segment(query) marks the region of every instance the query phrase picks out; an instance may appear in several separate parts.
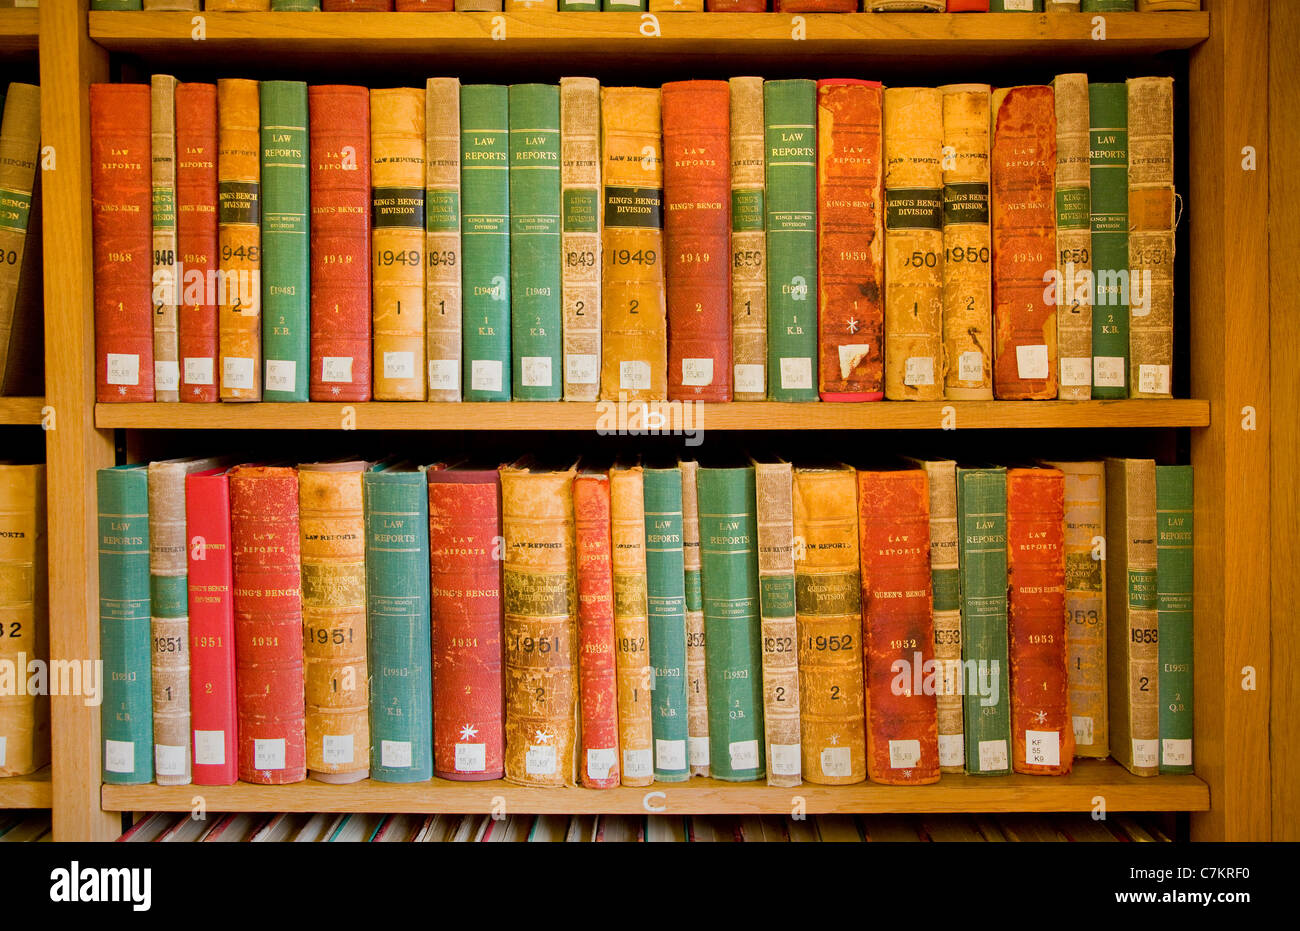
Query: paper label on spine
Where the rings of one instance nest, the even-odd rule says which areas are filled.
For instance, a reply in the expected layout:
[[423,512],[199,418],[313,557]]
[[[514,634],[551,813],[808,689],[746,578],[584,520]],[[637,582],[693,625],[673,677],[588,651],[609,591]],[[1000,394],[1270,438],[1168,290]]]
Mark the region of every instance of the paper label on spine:
[[471,365],[471,389],[477,391],[498,392],[502,390],[502,380],[503,366],[501,360],[472,360]]
[[1093,384],[1097,387],[1108,387],[1121,388],[1125,386],[1125,359],[1121,357],[1093,357]]
[[889,748],[890,764],[891,768],[901,768],[905,769],[917,767],[921,757],[920,740],[889,740]]
[[1031,765],[1052,766],[1060,766],[1060,733],[1056,731],[1048,731],[1026,730],[1025,734],[1026,750],[1026,762]]
[[260,770],[280,770],[285,768],[286,762],[286,741],[282,738],[277,739],[254,739],[254,768]]
[[1192,739],[1162,739],[1162,761],[1164,765],[1181,766],[1190,766],[1192,762]]
[[4,736],[0,736],[0,766],[6,765],[7,737]]
[[771,744],[770,749],[769,762],[770,770],[773,775],[786,776],[799,776],[801,772],[801,746],[797,744]]
[[964,738],[962,734],[948,735],[938,735],[938,749],[940,766],[947,767],[964,765]]
[[353,357],[322,357],[322,383],[352,383]]
[[194,765],[225,765],[225,730],[194,730]]
[[595,354],[570,354],[565,356],[566,374],[566,380],[573,384],[596,384],[600,362]]
[[380,755],[380,765],[386,768],[409,768],[413,762],[412,745],[410,741],[401,741],[381,740]]
[[271,360],[267,359],[265,363],[265,390],[294,392],[296,385],[296,360]]
[[454,750],[454,763],[456,772],[483,772],[486,768],[486,744],[482,743],[469,744],[463,743],[456,743]]
[[1139,382],[1138,391],[1142,393],[1163,394],[1170,394],[1170,367],[1166,365],[1156,365],[1140,364],[1138,374]]
[[324,763],[333,765],[342,764],[351,764],[354,760],[354,744],[352,735],[322,735],[322,755]]
[[1094,726],[1092,716],[1074,715],[1072,719],[1072,727],[1076,744],[1083,746],[1091,745],[1094,741]]
[[1006,770],[1008,766],[1007,740],[993,740],[991,741],[980,741],[978,749],[979,757],[979,771],[984,772]]
[[120,773],[131,773],[135,771],[134,756],[134,742],[105,739],[105,750],[104,767],[107,772]]
[[525,770],[527,775],[552,775],[556,773],[557,759],[556,749],[554,745],[530,745],[526,751],[525,756]]
[[179,364],[174,361],[154,361],[154,373],[155,389],[159,391],[173,391],[179,389]]
[[623,775],[629,778],[638,778],[653,775],[653,759],[651,750],[648,748],[640,750],[623,750]]
[[623,390],[646,390],[651,388],[651,367],[647,362],[636,360],[628,360],[619,362],[619,387]]
[[617,754],[615,748],[589,748],[586,753],[588,778],[600,780],[609,778],[617,760]]
[[735,391],[747,393],[765,393],[766,389],[765,378],[765,366],[761,364],[735,364],[734,371]]
[[759,764],[759,745],[757,740],[748,740],[729,743],[729,757],[732,770],[756,769]]
[[523,356],[521,360],[521,375],[522,385],[526,387],[552,387],[552,360],[549,356],[535,357]]
[[222,383],[223,387],[235,389],[252,389],[256,387],[254,377],[254,362],[253,358],[233,357],[222,357],[223,366]]
[[428,371],[429,389],[434,390],[455,390],[459,385],[459,368],[457,360],[429,360],[427,365]]
[[1091,382],[1091,360],[1086,357],[1062,357],[1060,361],[1060,384],[1065,387],[1082,386],[1089,386]]
[[958,379],[963,382],[970,381],[982,381],[984,376],[983,358],[982,354],[976,351],[966,351],[959,354],[958,361]]
[[209,357],[186,357],[183,362],[185,383],[191,385],[212,385],[214,381],[214,360]]
[[1016,349],[1018,377],[1022,379],[1045,379],[1049,377],[1048,348],[1045,344],[1034,344],[1032,345],[1018,345]]
[[399,351],[397,352],[383,352],[383,360],[384,378],[404,379],[417,377],[414,361],[414,353],[409,351]]
[[686,740],[667,740],[655,739],[655,756],[658,769],[665,771],[678,771],[687,769]]
[[133,386],[139,384],[139,356],[135,354],[107,353],[106,374],[106,380],[109,385],[120,385]]
[[713,383],[713,368],[714,360],[710,358],[687,359],[682,360],[682,386],[707,386]]
[[708,766],[710,762],[710,746],[708,737],[693,737],[688,737],[688,746],[689,762],[691,766]]
[[1158,753],[1159,741],[1155,739],[1132,739],[1133,766],[1138,767],[1157,767],[1159,762]]
[[850,747],[825,747],[820,754],[820,762],[823,775],[829,777],[847,777],[851,775],[851,752]]
[[840,377],[846,379],[850,377],[857,365],[870,354],[870,344],[843,344],[838,347],[838,358]]
[[934,360],[930,357],[910,357],[905,360],[905,369],[904,384],[910,386],[926,386],[934,384]]
[[155,744],[155,770],[157,775],[168,776],[184,776],[186,772],[186,746]]
[[780,359],[780,376],[782,389],[786,390],[809,389],[813,387],[812,370],[812,360],[807,357],[785,357]]

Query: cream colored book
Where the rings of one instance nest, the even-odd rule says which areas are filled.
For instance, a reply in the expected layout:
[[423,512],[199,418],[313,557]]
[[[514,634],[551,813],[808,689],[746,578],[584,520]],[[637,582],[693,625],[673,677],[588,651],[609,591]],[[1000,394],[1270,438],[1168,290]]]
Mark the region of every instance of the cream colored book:
[[731,175],[732,201],[732,329],[734,384],[733,398],[738,401],[766,401],[767,312],[765,177],[763,79],[758,77],[736,77],[730,79]]
[[1087,400],[1091,398],[1092,350],[1092,309],[1090,289],[1086,287],[1086,273],[1091,272],[1091,220],[1089,127],[1090,117],[1087,74],[1073,73],[1057,76],[1053,82],[1057,131],[1057,152],[1055,189],[1058,286],[1056,319],[1059,367],[1058,398],[1064,400]]
[[601,346],[601,312],[602,212],[600,128],[600,84],[595,78],[566,76],[560,80],[562,221],[561,247],[563,256],[562,271],[564,400],[593,401],[599,398]]
[[[152,279],[154,380],[154,401],[179,401],[178,318],[179,283],[177,279],[176,168],[175,76],[156,74],[151,79],[152,219],[153,273]],[[0,157],[0,170],[9,163]]]
[[460,81],[456,78],[429,78],[425,87],[426,179],[425,187],[426,235],[425,320],[428,379],[428,401],[461,401],[462,287],[461,274],[460,173]]

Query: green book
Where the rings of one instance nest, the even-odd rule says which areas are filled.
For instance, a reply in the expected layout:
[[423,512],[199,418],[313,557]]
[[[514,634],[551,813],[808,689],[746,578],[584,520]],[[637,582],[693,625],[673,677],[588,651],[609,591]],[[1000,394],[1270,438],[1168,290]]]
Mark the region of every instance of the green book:
[[411,466],[380,464],[364,474],[368,659],[370,674],[371,779],[399,783],[427,781],[433,773],[428,487],[424,471]]
[[141,464],[100,469],[97,474],[100,618],[100,653],[103,664],[101,717],[103,782],[113,784],[139,784],[153,781],[152,675],[151,670],[151,589],[147,467]]
[[303,12],[318,11],[321,9],[320,0],[272,0],[270,9],[274,12]]
[[1044,0],[989,0],[989,12],[999,13],[1022,12],[1027,13],[1044,11]]
[[558,0],[558,11],[601,11],[601,0]]
[[1081,7],[1081,12],[1111,12],[1132,11],[1136,8],[1134,0],[1082,0]]
[[959,532],[959,577],[962,612],[963,703],[966,765],[968,774],[1003,774],[1011,772],[1011,744],[1007,599],[1006,508],[1006,469],[999,467],[983,469],[958,468],[957,473]]
[[1171,773],[1192,773],[1193,691],[1193,466],[1156,466],[1158,658],[1159,730],[1160,744],[1159,771]]
[[1094,280],[1094,299],[1092,320],[1093,358],[1093,379],[1092,398],[1097,399],[1122,399],[1128,396],[1129,319],[1127,270],[1129,265],[1128,232],[1127,85],[1122,83],[1089,83],[1091,223],[1092,269]]
[[511,399],[511,303],[508,88],[502,85],[464,85],[461,89],[461,162],[463,329],[463,400],[468,401],[507,401]]
[[512,353],[514,398],[518,400],[560,400],[563,392],[562,364],[560,116],[558,85],[521,84],[509,87],[509,170]]
[[643,471],[650,657],[653,673],[652,705],[655,779],[662,782],[684,781],[690,778],[687,749],[688,728],[686,659],[685,578],[683,533],[682,474],[679,468],[647,468]]
[[816,143],[816,81],[799,79],[764,82],[768,289],[768,398],[781,401],[818,401],[817,364],[817,340]]
[[753,467],[699,468],[697,479],[705,631],[711,777],[727,781],[751,781],[765,777],[760,615],[759,608],[755,474]]
[[602,0],[602,9],[605,11],[643,11],[648,9],[648,5],[647,0]]
[[308,93],[305,81],[263,81],[259,83],[261,126],[262,265],[261,273],[265,401],[294,402],[308,400],[310,364],[309,352],[310,262],[308,140]]

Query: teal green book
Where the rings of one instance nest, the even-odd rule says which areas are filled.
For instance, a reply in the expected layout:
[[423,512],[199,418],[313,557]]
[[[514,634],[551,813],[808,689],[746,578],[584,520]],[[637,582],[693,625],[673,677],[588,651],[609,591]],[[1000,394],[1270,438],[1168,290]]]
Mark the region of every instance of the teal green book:
[[989,0],[989,12],[1044,12],[1044,0]]
[[309,346],[310,264],[308,140],[308,95],[305,81],[261,81],[259,87],[261,122],[261,190],[262,194],[261,271],[264,377],[263,400],[271,402],[307,402],[310,370]]
[[1129,318],[1127,270],[1129,265],[1128,233],[1127,86],[1121,83],[1089,83],[1090,137],[1091,239],[1094,298],[1092,321],[1093,359],[1093,379],[1092,398],[1097,399],[1122,399],[1128,397]]
[[90,6],[90,10],[95,11],[131,11],[142,10],[142,0],[91,0]]
[[648,9],[648,0],[602,0],[602,9],[605,11],[643,11]]
[[816,82],[810,79],[764,81],[768,287],[768,397],[780,401],[818,401],[817,336],[816,148]]
[[517,400],[561,400],[563,391],[562,369],[560,110],[558,85],[520,84],[509,87],[509,167],[512,358],[513,397]]
[[698,469],[697,480],[705,635],[711,777],[727,781],[751,781],[765,777],[760,614],[758,577],[755,472],[752,467]]
[[1132,11],[1136,8],[1134,0],[1082,0],[1081,7],[1081,12],[1113,12]]
[[508,87],[501,85],[464,85],[461,89],[461,122],[462,156],[461,164],[463,328],[463,400],[468,401],[507,401],[511,399],[511,306],[509,146]]
[[1160,745],[1159,772],[1192,774],[1193,693],[1193,466],[1156,466],[1158,659],[1159,729]]
[[153,723],[151,659],[151,589],[147,467],[141,464],[101,469],[97,471],[100,653],[103,664],[101,718],[103,782],[113,784],[139,784],[153,781]]
[[414,466],[381,464],[366,472],[363,479],[366,538],[366,582],[371,744],[370,778],[378,781],[400,783],[427,781],[433,776],[431,646],[428,489],[425,473]]
[[957,469],[959,581],[962,613],[963,706],[967,773],[988,775],[1011,773],[1011,743],[1007,598],[1006,469],[999,467],[983,469],[961,468]]
[[320,0],[272,0],[270,9],[274,12],[305,12],[318,11],[321,9]]
[[652,705],[655,779],[662,782],[686,781],[690,778],[687,748],[688,734],[685,601],[686,597],[683,540],[682,474],[678,467],[668,468],[647,468],[643,471],[650,657],[653,673]]

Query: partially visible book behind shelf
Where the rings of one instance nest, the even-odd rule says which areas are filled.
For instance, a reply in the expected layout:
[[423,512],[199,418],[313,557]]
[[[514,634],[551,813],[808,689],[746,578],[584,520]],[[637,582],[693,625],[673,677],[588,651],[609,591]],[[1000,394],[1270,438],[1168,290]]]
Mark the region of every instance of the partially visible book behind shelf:
[[12,82],[0,94],[0,209],[0,396],[40,396],[44,394],[43,356],[44,348],[42,233],[39,181],[37,166],[40,135],[40,88],[34,85]]
[[[1005,13],[1062,12],[1183,11],[1200,9],[1200,0],[91,0],[91,10],[123,11],[127,10],[209,12],[492,12],[563,11],[736,12],[843,13],[864,12],[992,12]],[[36,7],[38,0],[0,0],[0,8],[9,5]]]
[[0,843],[48,842],[53,840],[51,815],[49,811],[34,811],[30,810],[8,811],[0,810]]
[[656,87],[601,87],[594,78],[563,78],[559,84],[463,85],[455,78],[430,78],[422,87],[386,88],[229,79],[206,85],[155,74],[150,84],[91,85],[97,399],[102,402],[692,400],[869,401],[1170,398],[1174,391],[1174,83],[1164,76],[1101,83],[1072,72],[1047,85],[892,87],[860,79],[679,81]]
[[866,469],[765,460],[726,464],[675,462],[547,469],[527,462],[491,467],[351,459],[289,466],[181,458],[99,470],[103,779],[114,784],[348,783],[502,779],[524,786],[641,786],[704,775],[733,782],[918,785],[938,782],[942,773],[1064,775],[1077,757],[1113,758],[1137,775],[1192,772],[1192,468],[1136,459],[967,467],[950,460],[908,460]]
[[[50,675],[48,646],[46,496],[44,465],[19,465],[0,462],[0,777],[27,776],[44,767],[50,760]],[[54,681],[55,690],[71,680]]]

